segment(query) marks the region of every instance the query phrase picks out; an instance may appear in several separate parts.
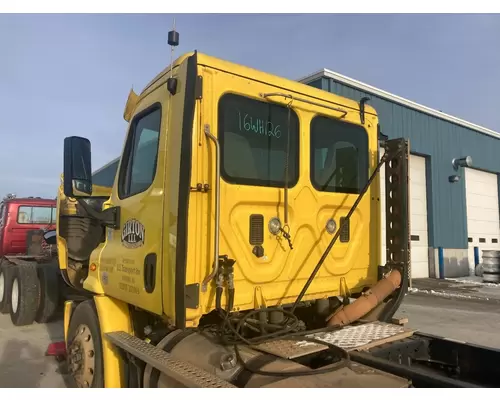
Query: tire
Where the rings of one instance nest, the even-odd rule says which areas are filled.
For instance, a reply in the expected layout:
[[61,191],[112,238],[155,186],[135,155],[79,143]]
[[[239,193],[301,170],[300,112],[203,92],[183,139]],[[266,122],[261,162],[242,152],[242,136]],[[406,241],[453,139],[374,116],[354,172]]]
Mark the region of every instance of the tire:
[[[483,251],[483,264],[482,262],[483,269],[483,273],[490,274],[496,274],[500,273],[500,265],[499,263],[500,261],[498,257],[494,257],[492,253],[499,253],[496,251]],[[489,256],[485,256],[485,252],[487,255]]]
[[499,274],[495,274],[483,273],[483,282],[490,283],[500,283],[500,276]]
[[31,324],[35,321],[35,317],[37,312],[39,300],[39,289],[36,263],[23,263],[10,267],[12,271],[11,282],[11,299],[9,307],[10,315],[12,323],[16,326],[22,326]]
[[[67,352],[69,372],[76,387],[104,388],[104,375],[103,356],[101,332],[96,308],[93,300],[86,300],[78,305],[74,311],[70,321],[68,331]],[[79,362],[74,360],[79,358],[83,361]],[[91,376],[93,379],[89,382]]]
[[490,274],[499,274],[500,272],[500,264],[497,263],[493,264],[487,264],[483,263],[482,265],[483,269],[482,268],[483,273]]
[[494,258],[492,259],[500,258],[500,251],[496,250],[483,250],[482,253],[482,257],[485,258]]
[[53,318],[59,305],[60,298],[59,271],[57,265],[49,264],[38,265],[37,272],[40,291],[40,299],[35,319],[36,323],[47,323]]
[[11,271],[12,267],[6,263],[0,261],[0,314],[7,314],[9,311],[10,302],[11,298],[11,291],[10,293],[11,285]]

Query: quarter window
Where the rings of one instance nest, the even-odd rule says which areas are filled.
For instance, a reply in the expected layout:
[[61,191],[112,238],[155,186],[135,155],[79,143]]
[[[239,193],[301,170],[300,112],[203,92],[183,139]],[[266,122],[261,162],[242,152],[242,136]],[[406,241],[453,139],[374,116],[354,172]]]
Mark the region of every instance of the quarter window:
[[219,102],[218,135],[221,147],[221,175],[229,183],[259,186],[282,187],[286,184],[285,174],[286,160],[288,157],[288,187],[294,186],[298,180],[298,166],[299,124],[297,114],[288,107],[265,101],[259,101],[233,94],[225,94]]
[[119,194],[120,198],[126,198],[145,191],[150,187],[155,177],[157,161],[161,121],[161,108],[156,106],[139,117],[132,123],[131,131],[128,138],[124,154],[124,162],[120,170]]
[[366,130],[360,126],[335,119],[318,116],[311,121],[311,180],[314,187],[320,191],[358,194],[365,185],[368,178],[368,164],[369,160],[368,149],[368,136]]
[[112,187],[115,179],[117,168],[119,163],[119,159],[117,159],[98,171],[94,173],[92,177],[92,181],[93,185],[96,185],[106,187]]

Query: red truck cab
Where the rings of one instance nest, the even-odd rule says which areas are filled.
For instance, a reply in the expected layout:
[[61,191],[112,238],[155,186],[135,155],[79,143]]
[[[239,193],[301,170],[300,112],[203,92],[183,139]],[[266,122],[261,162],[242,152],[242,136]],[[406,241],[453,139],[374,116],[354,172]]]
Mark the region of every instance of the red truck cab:
[[28,231],[43,229],[54,229],[56,220],[56,200],[37,197],[16,198],[8,195],[0,204],[0,256],[22,254],[26,254],[27,248],[27,237]]

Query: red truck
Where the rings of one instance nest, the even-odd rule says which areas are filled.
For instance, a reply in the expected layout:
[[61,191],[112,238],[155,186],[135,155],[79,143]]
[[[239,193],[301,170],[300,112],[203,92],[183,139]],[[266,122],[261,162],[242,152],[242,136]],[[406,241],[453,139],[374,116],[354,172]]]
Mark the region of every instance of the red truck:
[[43,237],[43,233],[55,229],[56,221],[56,200],[37,197],[16,198],[12,195],[7,195],[0,203],[0,313],[10,313],[12,322],[16,325],[25,325],[35,322],[47,322],[54,314],[59,304],[60,285],[59,272],[57,262],[53,262],[52,250]]
[[7,196],[0,204],[0,257],[7,255],[27,254],[27,236],[29,231],[44,229],[55,229],[56,213],[56,199],[45,199],[38,197],[17,198],[13,196]]

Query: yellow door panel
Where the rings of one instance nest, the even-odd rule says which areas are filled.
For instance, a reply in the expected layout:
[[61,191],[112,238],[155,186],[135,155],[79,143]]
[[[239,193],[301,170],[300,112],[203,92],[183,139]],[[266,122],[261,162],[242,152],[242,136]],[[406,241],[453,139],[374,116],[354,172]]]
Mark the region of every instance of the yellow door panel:
[[120,230],[107,229],[106,242],[101,252],[96,273],[107,295],[160,315],[162,314],[162,286],[163,218],[167,132],[169,116],[169,95],[164,85],[159,87],[141,99],[131,120],[129,132],[118,170],[118,179],[112,190],[110,206],[120,206]]

